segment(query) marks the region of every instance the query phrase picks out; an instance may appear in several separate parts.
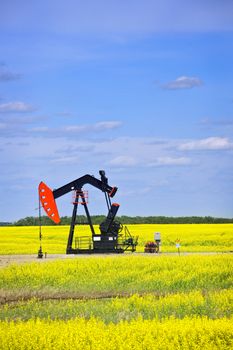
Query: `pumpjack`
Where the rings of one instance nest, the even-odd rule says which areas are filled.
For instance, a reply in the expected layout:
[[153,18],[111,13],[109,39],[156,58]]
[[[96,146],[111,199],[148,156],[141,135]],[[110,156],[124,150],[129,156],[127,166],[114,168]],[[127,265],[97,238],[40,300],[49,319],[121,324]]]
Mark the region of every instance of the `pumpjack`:
[[[66,194],[71,191],[74,191],[73,209],[66,251],[67,254],[98,253],[122,253],[125,251],[130,251],[134,252],[136,249],[138,237],[133,237],[126,226],[124,227],[120,222],[115,219],[117,213],[120,205],[117,203],[111,203],[111,198],[113,198],[119,188],[110,186],[104,170],[99,170],[100,178],[99,180],[92,175],[87,174],[57,189],[51,190],[44,182],[40,182],[38,189],[40,202],[46,213],[53,222],[57,224],[61,222],[56,203],[56,199]],[[100,233],[96,235],[87,204],[85,192],[82,187],[87,184],[92,185],[104,193],[108,209],[108,213],[104,221],[99,225]],[[90,236],[77,237],[75,240],[75,247],[73,247],[73,242],[76,223],[78,204],[81,204],[84,208],[87,219],[92,235]]]

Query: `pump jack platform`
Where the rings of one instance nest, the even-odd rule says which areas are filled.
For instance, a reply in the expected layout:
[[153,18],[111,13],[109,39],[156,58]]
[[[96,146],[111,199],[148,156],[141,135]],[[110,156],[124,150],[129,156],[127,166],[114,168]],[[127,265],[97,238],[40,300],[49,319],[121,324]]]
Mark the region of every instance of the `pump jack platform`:
[[[113,198],[117,191],[117,187],[111,187],[108,183],[108,179],[105,175],[105,170],[99,170],[100,180],[91,175],[85,175],[55,190],[51,190],[44,182],[40,182],[38,189],[40,203],[44,209],[49,218],[56,224],[60,223],[60,218],[55,200],[71,191],[74,191],[73,209],[69,233],[66,251],[67,254],[115,253],[122,253],[126,251],[134,252],[136,249],[138,237],[133,237],[126,226],[124,227],[120,222],[115,219],[117,213],[120,205],[117,203],[111,203],[111,198]],[[105,219],[99,226],[100,234],[96,234],[92,222],[87,204],[85,191],[81,188],[86,184],[91,185],[104,192],[108,210],[108,213]],[[73,247],[74,232],[75,230],[78,204],[83,205],[92,236],[88,236],[78,237],[75,240],[75,247]]]

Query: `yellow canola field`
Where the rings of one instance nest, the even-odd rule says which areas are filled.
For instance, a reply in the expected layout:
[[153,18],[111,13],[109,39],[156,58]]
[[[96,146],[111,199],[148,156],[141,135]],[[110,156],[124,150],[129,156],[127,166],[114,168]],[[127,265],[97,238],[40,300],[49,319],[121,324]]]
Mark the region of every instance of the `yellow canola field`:
[[224,289],[215,291],[204,291],[196,290],[189,292],[184,292],[172,293],[160,296],[153,294],[141,294],[143,295],[134,294],[127,297],[118,297],[94,299],[50,299],[41,301],[40,299],[32,298],[26,302],[21,300],[13,305],[11,303],[0,306],[0,321],[10,320],[25,321],[33,319],[57,320],[55,319],[67,320],[81,317],[84,319],[96,318],[102,321],[106,324],[113,323],[118,323],[123,320],[130,321],[141,318],[145,320],[155,319],[160,321],[172,317],[182,319],[186,317],[192,318],[195,317],[207,317],[211,319],[229,318],[233,317],[233,289]]
[[205,317],[201,318],[195,317],[193,318],[185,318],[181,320],[173,318],[166,319],[162,322],[155,320],[144,320],[140,318],[129,322],[123,321],[116,324],[111,323],[107,325],[101,321],[94,318],[87,320],[80,318],[73,319],[68,321],[54,320],[31,320],[24,322],[2,322],[0,330],[0,349],[5,350],[23,349],[26,350],[32,349],[61,350],[72,349],[91,350],[130,350],[145,349],[190,350],[208,350],[225,350],[233,349],[233,336],[232,319],[222,319],[212,320]]
[[96,256],[81,258],[55,260],[41,263],[36,262],[29,264],[12,264],[4,268],[0,268],[0,296],[6,300],[14,300],[14,296],[17,296],[17,300],[33,297],[46,297],[47,299],[53,297],[77,297],[81,298],[112,297],[118,295],[122,296],[137,293],[154,293],[157,295],[164,295],[169,293],[190,292],[194,290],[207,291],[218,291],[221,289],[230,289],[233,285],[233,254],[193,255],[174,256],[162,255],[157,258],[150,255],[144,256],[126,254],[124,255]]
[[[69,349],[108,350],[147,349],[188,350],[211,349],[228,350],[233,348],[232,306],[233,302],[232,288],[233,284],[232,274],[233,258],[232,254],[191,255],[175,256],[162,255],[157,258],[147,255],[121,255],[57,260],[49,262],[13,265],[0,269],[0,295],[5,303],[0,309],[0,350],[42,349],[51,350]],[[71,298],[81,298],[81,300],[71,300]]]
[[[181,241],[181,252],[221,252],[233,251],[233,224],[162,224],[164,225],[150,224],[142,225],[127,225],[132,235],[139,237],[137,251],[143,251],[145,242],[150,241],[154,239],[154,232],[161,232],[162,242],[161,248],[162,252],[177,252],[175,244],[178,239]],[[39,246],[39,227],[34,226],[16,227],[0,227],[0,254],[33,254],[37,253]],[[49,254],[60,253],[65,253],[69,230],[69,226],[44,226],[42,229],[42,245],[43,251]],[[76,226],[75,236],[91,236],[89,226]],[[98,226],[94,226],[97,233],[98,233]]]

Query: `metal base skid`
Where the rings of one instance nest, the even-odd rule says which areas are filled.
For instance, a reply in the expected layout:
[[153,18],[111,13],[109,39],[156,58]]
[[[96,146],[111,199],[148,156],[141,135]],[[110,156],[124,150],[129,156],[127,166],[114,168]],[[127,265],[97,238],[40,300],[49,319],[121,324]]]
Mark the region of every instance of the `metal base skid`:
[[120,248],[118,249],[111,250],[101,249],[71,249],[66,251],[66,254],[111,254],[116,253],[114,254],[124,253],[124,250]]

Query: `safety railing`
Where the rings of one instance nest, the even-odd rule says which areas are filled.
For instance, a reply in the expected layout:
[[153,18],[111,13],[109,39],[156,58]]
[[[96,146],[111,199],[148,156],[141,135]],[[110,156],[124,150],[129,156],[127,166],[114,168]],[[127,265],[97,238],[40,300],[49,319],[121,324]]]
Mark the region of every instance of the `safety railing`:
[[91,237],[87,236],[83,236],[81,237],[76,237],[75,240],[75,249],[86,250],[86,249],[90,250],[93,249],[93,242]]

